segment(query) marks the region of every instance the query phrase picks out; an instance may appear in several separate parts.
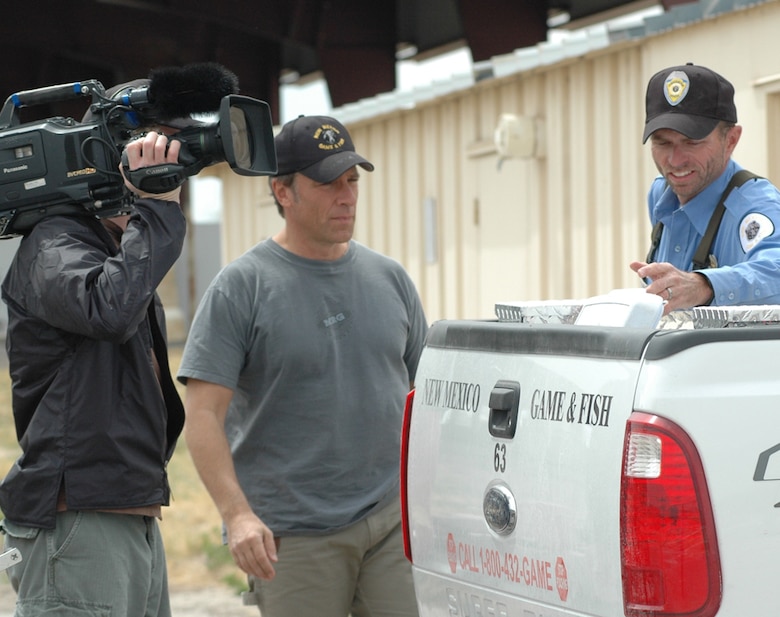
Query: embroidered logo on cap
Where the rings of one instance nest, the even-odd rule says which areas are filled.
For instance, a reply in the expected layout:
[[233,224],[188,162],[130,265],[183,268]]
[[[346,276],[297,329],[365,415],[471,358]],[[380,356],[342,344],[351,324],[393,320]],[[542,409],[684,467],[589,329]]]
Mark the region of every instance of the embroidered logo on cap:
[[673,71],[666,79],[664,83],[664,95],[667,101],[671,106],[675,106],[681,103],[689,91],[690,81],[686,73],[682,71]]
[[320,141],[317,148],[328,151],[338,149],[345,145],[345,139],[340,134],[338,129],[333,126],[328,124],[324,124],[317,128],[313,136],[315,139]]

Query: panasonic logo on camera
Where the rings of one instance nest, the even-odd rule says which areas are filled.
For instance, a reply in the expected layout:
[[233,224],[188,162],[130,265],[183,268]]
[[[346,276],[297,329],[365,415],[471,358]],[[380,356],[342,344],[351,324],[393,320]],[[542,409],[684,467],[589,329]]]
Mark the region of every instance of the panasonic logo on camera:
[[21,166],[13,167],[9,167],[11,168],[5,167],[3,168],[3,172],[4,174],[13,173],[20,171],[24,171],[28,169],[29,169],[28,165],[19,165]]

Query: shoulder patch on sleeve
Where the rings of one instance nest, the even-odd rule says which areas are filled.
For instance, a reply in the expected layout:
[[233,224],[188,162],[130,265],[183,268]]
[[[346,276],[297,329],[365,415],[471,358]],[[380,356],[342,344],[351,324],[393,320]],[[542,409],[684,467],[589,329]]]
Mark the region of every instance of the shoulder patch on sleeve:
[[762,214],[753,212],[745,216],[740,223],[739,230],[740,241],[744,252],[746,253],[752,249],[764,238],[774,233],[774,225],[768,217]]

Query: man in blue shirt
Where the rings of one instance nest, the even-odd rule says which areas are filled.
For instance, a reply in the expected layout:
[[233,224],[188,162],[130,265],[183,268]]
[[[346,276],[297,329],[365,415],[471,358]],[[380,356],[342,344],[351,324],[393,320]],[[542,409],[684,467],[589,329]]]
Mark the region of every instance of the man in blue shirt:
[[[660,295],[666,301],[665,312],[703,305],[780,304],[780,192],[768,180],[750,175],[733,177],[743,169],[731,158],[743,129],[738,125],[732,84],[709,68],[687,64],[665,69],[655,74],[649,82],[646,95],[646,120],[643,142],[650,140],[653,159],[660,173],[651,186],[648,197],[649,214],[654,227],[653,247],[645,262],[633,262],[630,267],[648,283],[647,292]],[[711,223],[715,234],[706,232],[722,200],[722,220]]]

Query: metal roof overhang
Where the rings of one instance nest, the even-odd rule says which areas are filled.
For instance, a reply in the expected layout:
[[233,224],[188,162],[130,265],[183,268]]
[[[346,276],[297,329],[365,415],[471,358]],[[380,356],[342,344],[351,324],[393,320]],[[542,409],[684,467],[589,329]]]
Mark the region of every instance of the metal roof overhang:
[[[279,77],[317,73],[325,76],[334,108],[395,89],[396,50],[413,48],[420,57],[455,44],[468,45],[475,63],[546,40],[549,17],[565,11],[575,21],[635,6],[636,0],[401,0],[375,3],[369,0],[107,0],[71,0],[67,2],[34,0],[6,5],[0,27],[0,85],[8,95],[18,91],[94,78],[108,86],[147,75],[151,68],[207,61],[220,62],[238,75],[242,94],[269,102],[275,122],[279,119]],[[689,0],[663,0],[666,8]],[[53,114],[55,109],[43,109],[42,114]]]

